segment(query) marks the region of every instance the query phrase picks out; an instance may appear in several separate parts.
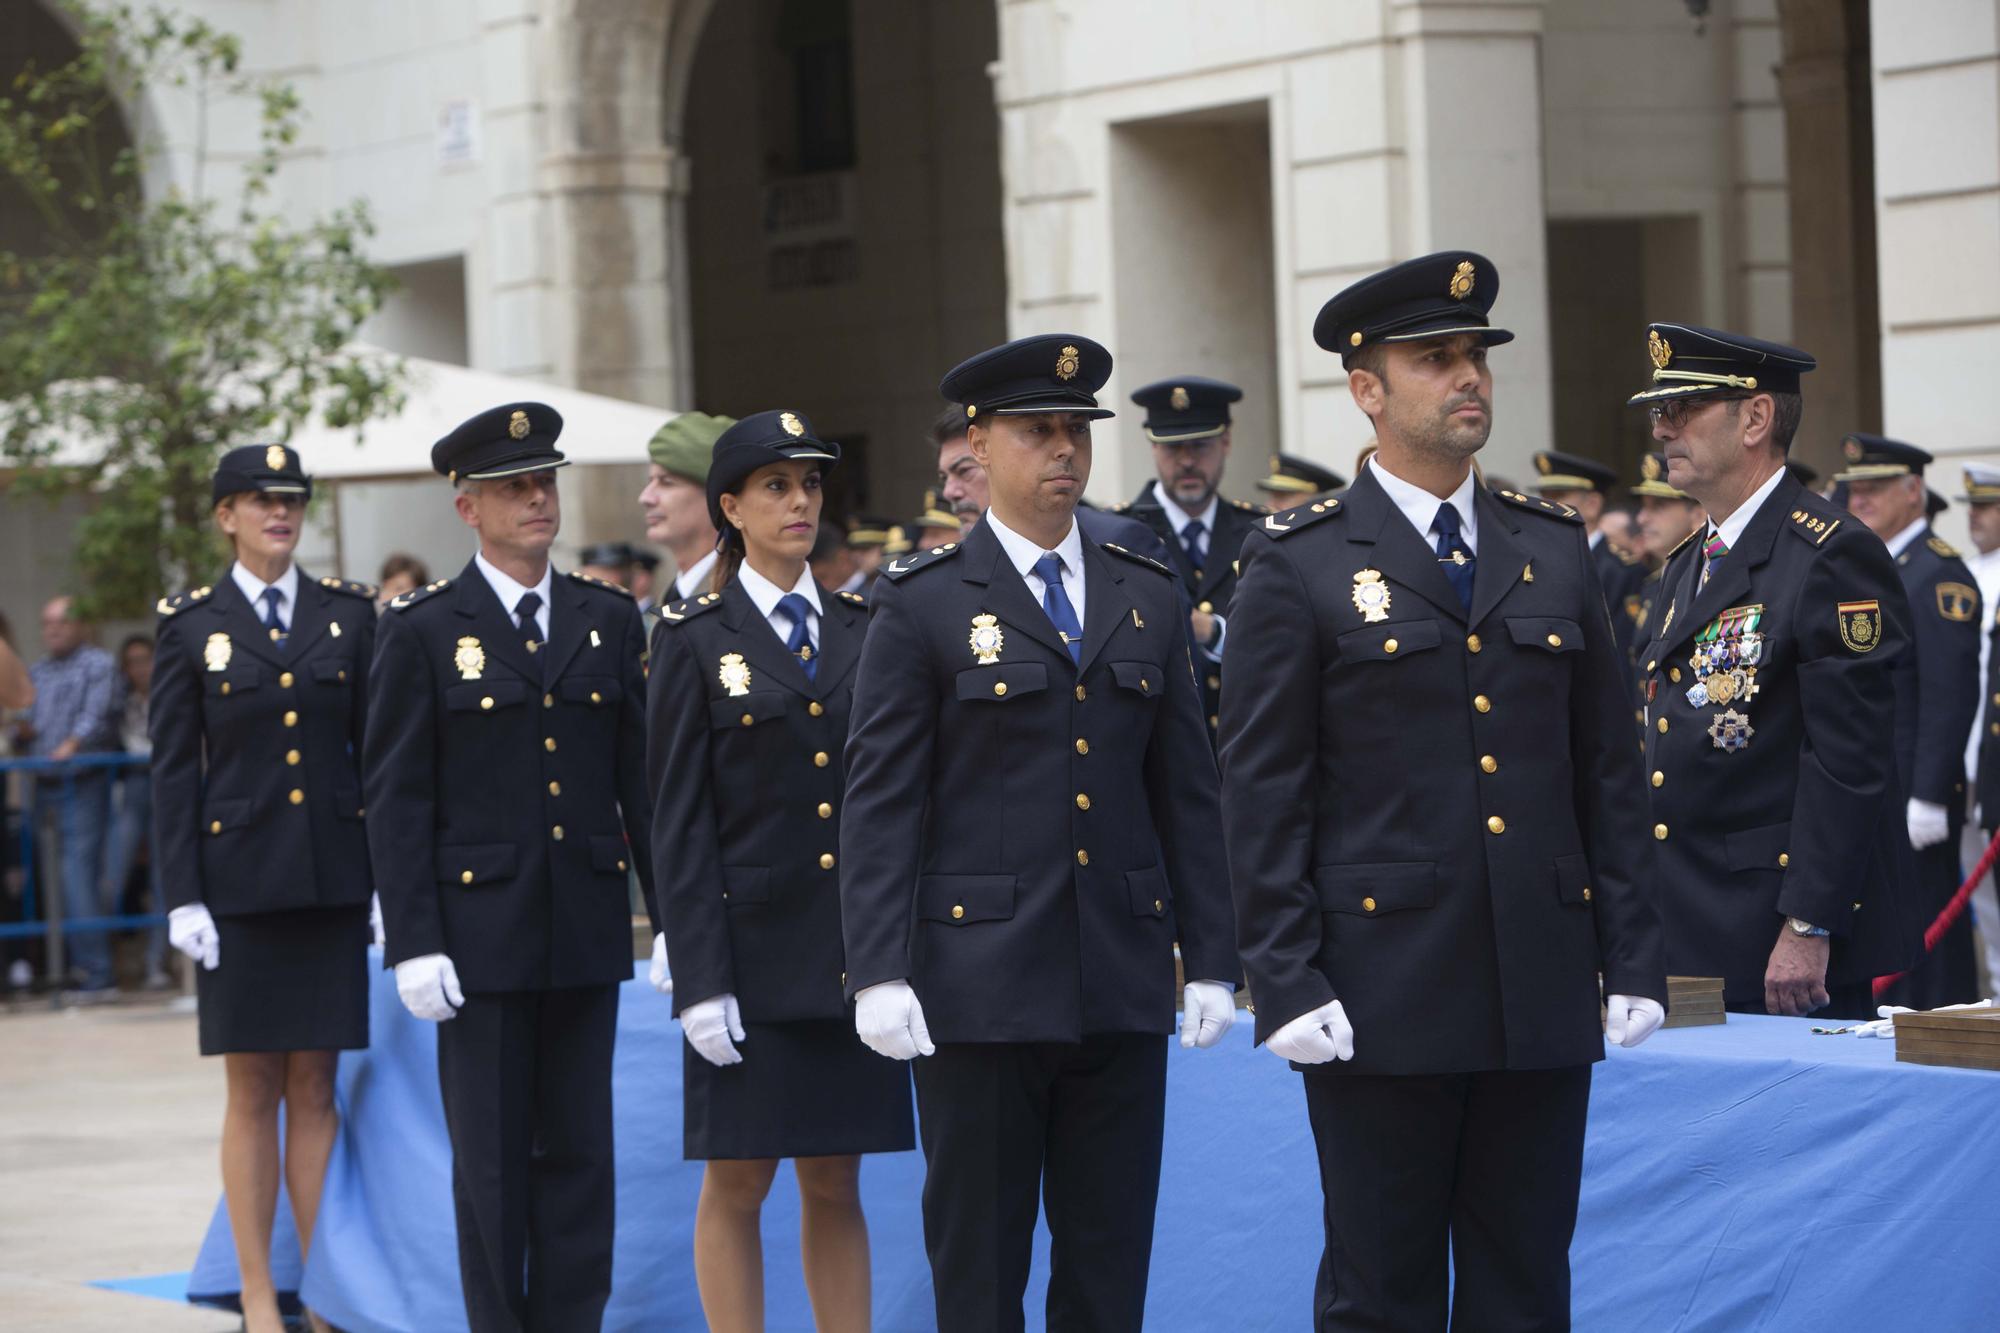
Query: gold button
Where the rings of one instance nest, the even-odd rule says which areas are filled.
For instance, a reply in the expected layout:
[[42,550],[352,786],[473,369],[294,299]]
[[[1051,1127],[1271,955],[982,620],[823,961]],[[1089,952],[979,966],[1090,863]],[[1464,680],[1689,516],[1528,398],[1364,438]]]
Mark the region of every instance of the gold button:
[[1547,641],[1550,646],[1559,648],[1562,644],[1561,635],[1552,633],[1547,636]]
[[955,905],[951,910],[951,915],[954,920],[962,919],[964,915],[964,909],[962,905]]
[[1153,905],[1156,913],[1163,911],[1163,900],[1155,899]]
[[1668,720],[1664,715],[1657,720],[1657,729],[1660,734],[1666,734],[1669,729]]
[[1208,601],[1204,601],[1199,605],[1198,610],[1205,614],[1211,614],[1213,610],[1212,602]]
[[2000,693],[1997,693],[1993,696],[1992,701],[1995,706],[2000,706]]
[[600,693],[596,691],[592,691],[590,695],[590,699],[593,704],[602,703],[602,697]]
[[1209,719],[1209,724],[1212,730],[1213,729],[1219,726],[1219,717],[1216,715],[1211,715]]
[[528,640],[525,645],[527,650],[531,655],[538,652],[540,644],[536,641],[532,640]]
[[1469,652],[1476,654],[1480,652],[1483,646],[1479,635],[1475,633],[1467,635],[1466,642],[1466,647]]
[[301,761],[301,752],[295,749],[288,751],[285,757],[285,761],[288,766],[297,766]]
[[551,796],[559,796],[561,793],[561,787],[559,781],[551,781],[548,785],[548,791]]
[[480,702],[480,706],[482,710],[491,710],[494,706],[495,700],[490,696],[483,696]]
[[1592,890],[1586,885],[1582,891],[1582,900],[1587,903],[1591,901],[1592,897]]
[[1141,677],[1140,686],[1142,692],[1148,692],[1150,687],[1148,678]]
[[1681,678],[1681,673],[1679,667],[1670,667],[1669,674],[1670,681],[1678,683]]
[[1483,714],[1489,712],[1491,708],[1491,700],[1486,696],[1482,694],[1474,696],[1473,704],[1476,710]]
[[1076,853],[1076,861],[1081,866],[1087,866],[1089,862],[1089,857],[1086,849],[1078,849]]
[[1497,761],[1492,755],[1486,755],[1481,757],[1479,764],[1483,772],[1491,774],[1497,771]]
[[754,721],[753,715],[746,712],[740,716],[740,725],[747,727],[753,725]]
[[1657,664],[1657,659],[1649,660],[1646,666],[1646,671],[1649,673],[1655,669]]
[[557,841],[563,840],[564,836],[564,830],[562,826],[557,825],[552,828],[552,838]]
[[225,696],[231,694],[231,682],[225,681],[221,683],[220,693]]
[[474,882],[474,873],[469,869],[461,872],[461,883],[469,885]]
[[1503,819],[1497,815],[1489,817],[1486,823],[1490,832],[1497,835],[1505,832],[1505,824]]
[[1651,783],[1655,788],[1662,787],[1664,780],[1664,772],[1656,770],[1651,774]]
[[1990,731],[1992,735],[2000,736],[2000,722],[1990,723]]
[[298,714],[294,711],[287,711],[283,716],[283,725],[289,728],[297,726]]
[[1091,807],[1090,799],[1087,794],[1082,793],[1078,793],[1075,798],[1075,804],[1079,810],[1088,811]]
[[817,807],[817,815],[822,819],[827,819],[831,817],[833,812],[832,806],[828,803],[822,802]]
[[1655,838],[1662,841],[1666,840],[1668,836],[1668,827],[1663,823],[1654,825],[1653,833]]
[[1210,674],[1207,678],[1207,686],[1211,689],[1219,689],[1220,683],[1219,676]]
[[1365,912],[1372,912],[1377,908],[1376,900],[1371,897],[1365,897],[1362,901],[1362,905]]
[[344,682],[347,678],[347,674],[344,669],[337,671],[337,679]]
[[830,870],[834,868],[835,864],[835,858],[833,854],[829,853],[824,853],[819,858],[819,865],[824,870]]
[[294,789],[290,791],[288,799],[292,805],[299,805],[303,803],[305,799],[305,795],[302,789]]
[[809,715],[815,717],[822,716],[825,710],[822,704],[816,700],[809,703]]
[[823,751],[814,753],[813,762],[816,767],[824,768],[829,764],[830,758],[827,752]]
[[1004,696],[1008,690],[1005,681],[994,683],[993,690],[994,696]]
[[558,749],[556,740],[552,736],[544,739],[545,750],[549,752],[554,752]]
[[210,826],[210,830],[211,834],[219,834],[222,830],[223,826],[220,821],[213,821]]
[[543,704],[545,708],[552,708],[554,702],[552,694],[545,694],[543,700]]
[[1388,638],[1383,645],[1383,649],[1386,654],[1394,654],[1397,650],[1399,646],[1398,641],[1393,638]]
[[1779,868],[1786,868],[1789,864],[1789,858],[1788,853],[1781,853],[1778,859]]
[[281,687],[288,688],[292,687],[294,683],[294,677],[292,673],[288,672],[283,672],[279,678],[279,683]]
[[1086,690],[1084,686],[1080,684],[1075,687],[1074,693],[1076,700],[1080,702],[1085,700],[1086,696]]
[[627,862],[622,859],[617,862],[617,869],[622,872],[627,871]]
[[1078,738],[1075,743],[1075,749],[1077,754],[1086,756],[1089,752],[1089,745],[1086,739],[1082,738]]
[[1355,331],[1350,334],[1349,342],[1351,346],[1359,347],[1363,341],[1363,336],[1361,332]]

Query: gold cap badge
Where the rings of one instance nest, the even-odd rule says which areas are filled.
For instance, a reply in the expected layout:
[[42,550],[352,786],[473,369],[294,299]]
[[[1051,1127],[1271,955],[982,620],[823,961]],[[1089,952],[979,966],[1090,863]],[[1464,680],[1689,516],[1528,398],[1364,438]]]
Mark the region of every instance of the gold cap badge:
[[782,429],[788,434],[795,437],[800,437],[804,435],[804,429],[798,417],[787,410],[780,415],[779,423]]
[[480,680],[485,664],[485,655],[478,637],[466,636],[458,639],[454,659],[454,663],[463,680]]
[[1642,478],[1646,481],[1656,481],[1660,479],[1662,470],[1658,455],[1648,454],[1643,457],[1641,466]]
[[511,438],[517,440],[524,439],[530,432],[531,427],[526,412],[521,410],[517,410],[512,413],[508,427],[508,433]]
[[1189,408],[1191,399],[1184,386],[1175,386],[1172,390],[1170,396],[1170,405],[1173,410],[1183,411]]
[[1075,378],[1080,368],[1080,354],[1078,348],[1066,344],[1061,348],[1054,372],[1058,378],[1065,381]]
[[1553,470],[1553,463],[1546,452],[1538,452],[1534,457],[1533,461],[1538,473],[1545,476],[1550,475]]
[[1472,261],[1461,261],[1457,266],[1448,284],[1448,295],[1455,300],[1464,300],[1473,290],[1475,279],[1475,270]]
[[1656,370],[1664,369],[1672,362],[1673,350],[1670,343],[1661,337],[1657,330],[1650,330],[1648,338],[1648,355]]
[[1843,442],[1843,454],[1849,462],[1860,462],[1864,455],[1864,449],[1861,443],[1857,440],[1850,438]]
[[232,655],[232,643],[227,633],[217,632],[209,636],[204,647],[204,659],[208,672],[221,672],[227,669]]
[[750,669],[741,654],[732,652],[722,656],[719,661],[718,678],[730,697],[744,696],[749,693],[752,676]]
[[287,457],[285,449],[278,445],[272,445],[267,447],[265,458],[267,469],[274,471],[282,471],[286,467]]

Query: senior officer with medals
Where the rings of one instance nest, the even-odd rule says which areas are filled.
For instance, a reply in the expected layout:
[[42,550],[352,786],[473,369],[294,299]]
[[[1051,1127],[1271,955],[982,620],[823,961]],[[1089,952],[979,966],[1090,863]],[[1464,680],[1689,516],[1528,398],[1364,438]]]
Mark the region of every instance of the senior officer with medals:
[[[1928,491],[1922,475],[1933,456],[1912,444],[1858,432],[1842,441],[1847,467],[1833,478],[1847,486],[1849,512],[1887,544],[1908,598],[1912,636],[1910,648],[1893,662],[1896,754],[1916,872],[1912,898],[1926,925],[1951,900],[1961,881],[1958,844],[1965,814],[1964,741],[1979,710],[1981,632],[1985,621],[1974,577],[1957,552],[1930,529],[1931,512],[1946,503]],[[1911,974],[1883,995],[1886,1001],[1920,1010],[1979,999],[1971,921],[1962,916]]]
[[1691,325],[1655,323],[1646,341],[1653,382],[1628,401],[1649,410],[1671,485],[1699,501],[1709,517],[1669,558],[1641,660],[1654,860],[1667,932],[1667,966],[1675,974],[1723,978],[1725,1004],[1739,1011],[1869,1017],[1871,978],[1909,966],[1922,932],[1908,901],[1913,866],[1895,745],[1895,661],[1909,650],[1909,605],[1885,545],[1847,513],[1801,486],[1784,465],[1803,413],[1800,378],[1817,364],[1808,353],[1779,344]]
[[1529,487],[1544,498],[1577,510],[1587,532],[1594,564],[1602,584],[1619,653],[1629,658],[1642,603],[1641,588],[1649,571],[1641,559],[1628,554],[1608,540],[1601,527],[1617,475],[1613,468],[1577,454],[1546,450],[1533,455],[1537,475]]
[[1190,375],[1145,385],[1132,395],[1133,402],[1147,410],[1143,429],[1151,446],[1157,474],[1130,504],[1113,507],[1151,527],[1167,549],[1193,609],[1188,619],[1200,657],[1195,663],[1203,686],[1203,713],[1212,732],[1215,727],[1229,606],[1236,584],[1235,560],[1244,534],[1257,522],[1257,505],[1221,499],[1218,490],[1231,449],[1231,404],[1243,397],[1240,387],[1219,380]]
[[559,528],[560,414],[529,401],[496,408],[469,419],[432,448],[432,466],[456,485],[455,512],[478,535],[479,549],[462,573],[396,598],[380,621],[365,750],[368,843],[399,993],[414,1016],[438,1022],[438,1070],[450,1140],[461,1283],[472,1330],[597,1328],[610,1290],[613,1225],[611,1074],[620,982],[633,976],[628,866],[636,866],[650,911],[653,897],[644,752],[643,629],[634,601],[620,588],[552,570],[548,554]]
[[1345,494],[1268,515],[1244,542],[1233,633],[1283,650],[1234,656],[1223,687],[1220,761],[1237,920],[1261,1041],[1302,1069],[1324,1192],[1326,1239],[1314,1304],[1318,1329],[1444,1328],[1450,1277],[1458,1327],[1565,1327],[1569,1309],[1568,1249],[1577,1209],[1591,1064],[1603,1056],[1599,972],[1613,1041],[1636,1046],[1662,1021],[1665,987],[1656,903],[1642,863],[1640,781],[1631,738],[1628,674],[1616,650],[1584,531],[1571,509],[1512,491],[1487,492],[1471,463],[1491,431],[1489,348],[1513,337],[1487,322],[1499,275],[1484,256],[1458,250],[1407,261],[1347,288],[1319,311],[1314,340],[1342,356],[1355,402],[1373,421],[1379,446]]
[[1136,1330],[1142,1326],[1164,1124],[1166,1034],[1174,1029],[1175,942],[1187,977],[1181,1045],[1211,1046],[1232,1024],[1238,966],[1228,912],[1214,774],[1171,572],[1154,561],[1084,537],[1073,515],[1091,470],[1091,420],[1108,416],[1093,396],[1110,374],[1111,355],[1086,337],[1023,338],[963,362],[940,385],[972,423],[969,445],[988,478],[990,509],[964,537],[892,560],[877,585],[851,713],[841,886],[848,978],[861,1038],[882,1055],[913,1059],[927,1172],[923,1217],[941,1329],[1020,1329],[1039,1195],[1046,1200],[1053,1255],[1046,1316],[1050,1329]]

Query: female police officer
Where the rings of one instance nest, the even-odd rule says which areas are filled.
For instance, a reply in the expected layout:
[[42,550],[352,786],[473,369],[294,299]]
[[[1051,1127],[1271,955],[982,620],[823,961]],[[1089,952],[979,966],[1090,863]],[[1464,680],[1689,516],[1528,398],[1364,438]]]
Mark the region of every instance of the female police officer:
[[797,413],[772,410],[743,419],[716,440],[707,481],[708,508],[724,546],[710,592],[663,607],[648,689],[648,776],[654,795],[655,882],[675,976],[674,1000],[692,1053],[684,1056],[684,1154],[708,1162],[695,1225],[696,1269],[705,1315],[715,1330],[762,1329],[763,1308],[759,1213],[781,1157],[795,1158],[802,1199],[802,1246],[807,1287],[821,1329],[867,1328],[870,1308],[867,1236],[857,1194],[859,1153],[910,1149],[914,1139],[908,1073],[855,1041],[845,1000],[837,876],[837,831],[849,702],[865,624],[860,597],[820,588],[806,568],[822,509],[821,479],[840,456]]
[[303,1252],[308,1248],[337,1121],[333,1093],[337,1051],[367,1045],[368,906],[371,890],[357,761],[375,622],[371,588],[334,579],[311,580],[291,562],[311,488],[294,451],[274,444],[225,453],[214,479],[215,522],[235,548],[235,563],[219,581],[161,602],[150,724],[154,781],[154,854],[161,866],[172,944],[197,961],[200,1050],[225,1056],[227,1095],[221,1154],[225,1194],[240,1267],[246,1327],[259,1333],[281,1327],[267,1259],[279,1184],[278,1108],[287,1109],[283,1168]]

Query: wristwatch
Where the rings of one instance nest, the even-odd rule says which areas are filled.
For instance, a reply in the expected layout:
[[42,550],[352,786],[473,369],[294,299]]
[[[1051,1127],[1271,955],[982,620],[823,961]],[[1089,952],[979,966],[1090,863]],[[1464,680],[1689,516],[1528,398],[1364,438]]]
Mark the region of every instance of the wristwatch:
[[1796,917],[1787,917],[1787,923],[1791,931],[1798,936],[1814,938],[1822,938],[1830,935],[1829,930],[1823,927],[1818,927]]

